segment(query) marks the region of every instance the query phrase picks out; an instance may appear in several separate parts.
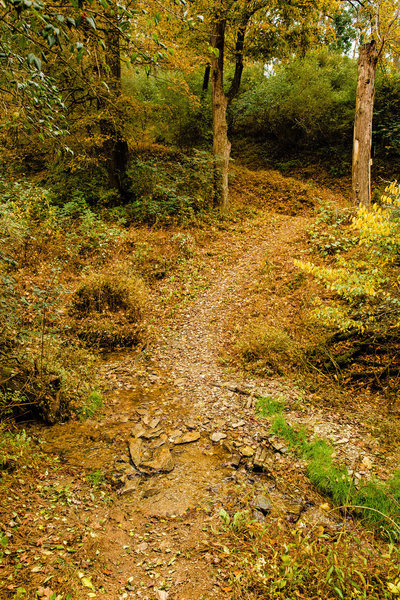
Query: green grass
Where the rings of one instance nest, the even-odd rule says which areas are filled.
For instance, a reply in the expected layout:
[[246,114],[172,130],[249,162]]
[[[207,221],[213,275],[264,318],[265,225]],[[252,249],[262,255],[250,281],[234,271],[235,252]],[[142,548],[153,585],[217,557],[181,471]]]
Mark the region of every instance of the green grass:
[[79,412],[79,416],[81,420],[83,420],[91,417],[102,407],[103,403],[103,399],[100,393],[96,391],[93,391],[84,402]]
[[282,438],[288,443],[289,449],[302,458],[308,461],[307,470],[307,476],[320,492],[330,497],[336,505],[353,509],[366,521],[372,523],[380,528],[383,533],[396,539],[400,537],[400,469],[395,472],[388,482],[372,479],[356,487],[346,465],[338,463],[333,458],[334,447],[328,441],[315,436],[312,440],[308,440],[307,431],[303,428],[297,429],[288,423],[283,414],[284,405],[280,401],[269,398],[260,398],[257,405],[260,417],[272,416],[271,429],[272,433]]
[[258,411],[258,416],[263,417],[271,416],[282,412],[284,408],[284,404],[283,400],[276,399],[269,397],[259,397],[257,401],[256,408]]
[[97,469],[86,475],[86,479],[89,484],[95,489],[100,487],[105,481],[105,477],[103,471]]

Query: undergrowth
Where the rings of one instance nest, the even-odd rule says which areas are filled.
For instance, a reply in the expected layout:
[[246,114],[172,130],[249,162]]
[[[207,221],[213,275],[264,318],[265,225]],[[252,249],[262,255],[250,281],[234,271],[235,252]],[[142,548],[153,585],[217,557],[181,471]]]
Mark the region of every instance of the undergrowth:
[[292,525],[280,519],[267,524],[261,524],[252,519],[245,513],[230,515],[225,512],[221,514],[222,526],[217,539],[221,571],[225,573],[230,598],[234,600],[259,600],[267,598],[277,600],[293,600],[298,598],[306,600],[333,599],[352,600],[360,599],[373,600],[390,599],[397,593],[400,578],[399,549],[392,543],[378,545],[371,535],[361,530],[330,535],[323,532],[323,528],[313,528],[308,531],[294,529]]
[[239,338],[236,345],[236,350],[246,367],[257,373],[267,374],[271,374],[275,373],[282,374],[295,365],[299,364],[301,357],[301,352],[298,346],[288,332],[281,328],[268,325],[263,319],[256,318],[251,320],[240,334]]
[[374,524],[383,534],[396,539],[400,537],[400,470],[396,471],[390,480],[384,481],[374,479],[356,484],[346,465],[338,463],[334,460],[334,448],[330,442],[315,436],[310,440],[306,430],[302,428],[297,429],[287,422],[283,413],[283,406],[275,400],[270,398],[260,398],[258,404],[260,411],[260,416],[272,415],[270,432],[282,438],[288,443],[289,449],[308,462],[307,467],[307,476],[320,492],[330,497],[337,506],[347,508],[356,512],[363,521]]

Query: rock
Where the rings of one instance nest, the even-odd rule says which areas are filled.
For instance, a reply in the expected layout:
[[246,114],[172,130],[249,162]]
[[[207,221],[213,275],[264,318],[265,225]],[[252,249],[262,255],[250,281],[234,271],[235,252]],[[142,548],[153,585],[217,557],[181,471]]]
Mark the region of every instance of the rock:
[[237,469],[239,467],[241,460],[242,457],[238,454],[236,454],[232,456],[229,462],[231,466],[232,466]]
[[266,470],[269,466],[268,461],[268,451],[265,447],[261,446],[259,446],[256,450],[254,457],[253,464],[253,469],[256,471],[262,471]]
[[189,430],[193,430],[196,429],[197,425],[196,422],[190,419],[188,419],[184,421],[186,426]]
[[361,462],[361,464],[364,468],[368,469],[368,470],[372,468],[373,464],[369,457],[365,456],[364,456]]
[[170,431],[169,437],[169,441],[174,442],[174,440],[182,436],[182,431],[177,429],[176,429],[171,432]]
[[234,428],[238,428],[243,426],[246,425],[246,421],[242,420],[239,421],[231,425]]
[[156,594],[157,600],[168,600],[168,593],[162,590],[156,590]]
[[128,444],[129,448],[129,452],[131,459],[131,460],[135,467],[139,469],[139,466],[141,462],[143,455],[143,448],[141,440],[137,438],[136,438],[132,440],[129,440]]
[[351,440],[348,438],[342,438],[334,441],[334,445],[339,445],[348,443]]
[[138,480],[136,479],[131,479],[133,480],[128,480],[122,488],[118,490],[118,493],[122,495],[136,490],[138,485]]
[[151,417],[148,415],[146,415],[143,419],[143,423],[151,429],[155,429],[160,422],[160,418],[158,417]]
[[171,472],[174,468],[174,461],[172,455],[167,447],[164,446],[157,450],[154,454],[151,460],[143,461],[140,465],[140,470],[144,470],[151,473],[166,473]]
[[116,461],[116,463],[129,463],[130,461],[130,457],[128,455],[122,454]]
[[135,552],[138,553],[145,552],[148,548],[149,547],[148,543],[144,542],[142,542],[137,546],[135,548]]
[[249,446],[243,446],[239,448],[239,453],[243,456],[247,457],[251,457],[253,456],[255,452],[254,449]]
[[272,506],[268,498],[264,496],[260,495],[256,497],[254,506],[256,510],[260,512],[264,515],[268,514],[272,509]]
[[144,489],[142,496],[144,499],[152,497],[158,495],[160,492],[161,491],[155,488],[149,488],[145,490]]
[[162,429],[160,428],[154,428],[146,431],[141,434],[142,435],[136,436],[147,440],[149,440],[158,437],[163,433],[164,433]]
[[274,440],[272,441],[270,440],[271,447],[277,452],[278,452],[282,454],[287,452],[288,450],[287,446],[282,442]]
[[266,520],[264,515],[259,511],[257,510],[253,510],[252,512],[255,520],[260,523],[265,523]]
[[215,432],[211,434],[210,438],[212,442],[217,443],[228,436],[225,434],[221,432]]
[[165,444],[168,440],[168,438],[166,434],[164,432],[159,438],[156,438],[149,444],[149,448],[154,449],[156,449],[160,447]]
[[188,432],[179,437],[174,440],[174,443],[177,445],[189,443],[191,443],[199,440],[201,436],[199,432],[193,432]]
[[134,427],[131,432],[131,436],[134,437],[141,437],[142,434],[145,433],[146,429],[141,423],[137,423]]

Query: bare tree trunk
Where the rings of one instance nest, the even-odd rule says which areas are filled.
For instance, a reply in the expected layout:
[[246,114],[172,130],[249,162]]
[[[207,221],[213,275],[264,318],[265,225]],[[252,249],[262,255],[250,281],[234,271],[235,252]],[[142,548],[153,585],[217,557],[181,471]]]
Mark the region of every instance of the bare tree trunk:
[[205,68],[205,70],[203,80],[201,96],[201,100],[204,100],[205,96],[207,95],[209,84],[211,65],[207,64]]
[[214,204],[222,210],[227,210],[229,205],[228,186],[228,180],[229,164],[231,145],[228,139],[226,114],[227,106],[227,99],[223,87],[223,76],[225,36],[226,18],[222,11],[221,14],[215,15],[216,19],[212,36],[211,44],[215,51],[211,61],[212,105],[213,127],[213,149],[215,165],[214,166],[214,179],[215,183],[214,196]]
[[375,83],[375,77],[378,59],[378,54],[375,40],[361,46],[358,63],[358,75],[353,145],[352,180],[352,185],[353,201],[356,206],[362,205],[368,207],[371,205],[371,165],[372,129]]
[[[120,48],[120,34],[117,27],[117,22],[108,24],[105,33],[105,60],[106,66],[104,75],[108,85],[111,95],[110,103],[111,111],[108,109],[106,114],[100,120],[99,124],[101,133],[104,138],[102,150],[109,179],[110,185],[118,190],[123,198],[126,194],[128,185],[126,172],[128,164],[129,153],[128,144],[122,133],[121,128],[118,122],[118,115],[113,109],[117,100],[121,93],[121,71]],[[106,106],[104,100],[100,98],[98,107],[104,110]]]
[[234,76],[232,80],[230,88],[227,95],[229,103],[231,102],[238,92],[240,87],[242,74],[243,70],[243,56],[245,36],[248,22],[250,17],[249,15],[245,14],[242,20],[242,22],[238,29],[235,48],[235,69]]

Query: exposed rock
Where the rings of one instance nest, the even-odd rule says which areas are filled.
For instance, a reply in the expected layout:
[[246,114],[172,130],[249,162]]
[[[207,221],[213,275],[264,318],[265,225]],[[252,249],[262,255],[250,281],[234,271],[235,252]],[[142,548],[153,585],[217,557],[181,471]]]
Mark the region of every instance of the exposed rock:
[[160,436],[163,432],[164,431],[160,428],[154,428],[146,431],[141,434],[142,435],[136,436],[147,440],[149,440]]
[[142,496],[144,499],[152,497],[158,495],[160,492],[160,490],[156,488],[149,488],[145,490],[144,489]]
[[164,433],[158,438],[156,438],[149,444],[149,448],[154,449],[158,448],[165,444],[168,440],[168,436]]
[[129,440],[128,444],[129,448],[129,452],[132,462],[135,466],[135,467],[139,469],[139,466],[142,460],[143,454],[143,446],[141,440],[137,438],[134,439],[130,440]]
[[179,437],[175,439],[174,443],[177,445],[183,444],[190,443],[197,441],[200,439],[200,434],[199,432],[191,431],[193,432],[188,432]]
[[137,423],[133,428],[131,432],[131,436],[134,437],[140,437],[144,432],[145,434],[146,429],[141,423]]
[[238,454],[236,454],[232,456],[229,462],[231,466],[235,467],[233,468],[238,468],[240,464],[241,460],[242,457]]
[[151,417],[150,415],[146,415],[143,419],[143,423],[151,429],[155,429],[158,425],[160,422],[160,418],[158,417]]
[[172,471],[174,467],[174,461],[172,455],[167,447],[163,446],[153,454],[152,460],[143,461],[140,465],[140,470],[144,470],[151,473],[167,473]]
[[264,515],[268,514],[272,509],[272,505],[268,498],[262,495],[258,495],[255,500],[254,506],[256,510],[261,512]]
[[271,447],[276,451],[274,452],[278,452],[282,454],[287,452],[288,450],[287,446],[282,442],[274,439],[269,439]]
[[256,450],[254,457],[253,464],[253,469],[256,471],[263,471],[269,469],[269,460],[268,462],[269,454],[268,449],[262,446],[258,446]]
[[174,440],[182,436],[182,431],[177,429],[170,432],[169,436],[169,440],[172,442],[176,441]]
[[371,469],[373,465],[373,464],[370,458],[366,456],[364,456],[361,462],[361,465],[365,468],[367,469]]
[[133,478],[135,479],[130,479],[126,481],[125,485],[119,490],[118,489],[118,493],[122,495],[136,490],[138,485],[138,478]]
[[148,549],[149,545],[149,544],[145,542],[141,542],[138,546],[135,547],[135,551],[136,553],[140,553],[144,552]]
[[228,436],[225,434],[221,432],[215,432],[211,434],[210,438],[212,442],[217,443]]
[[334,445],[339,445],[348,443],[350,441],[349,438],[345,437],[345,438],[338,439],[334,441]]
[[254,455],[255,451],[254,449],[249,446],[243,446],[239,448],[239,451],[241,455],[247,457],[251,457]]
[[246,421],[242,420],[239,421],[233,424],[232,425],[233,428],[238,428],[243,426],[246,425]]

